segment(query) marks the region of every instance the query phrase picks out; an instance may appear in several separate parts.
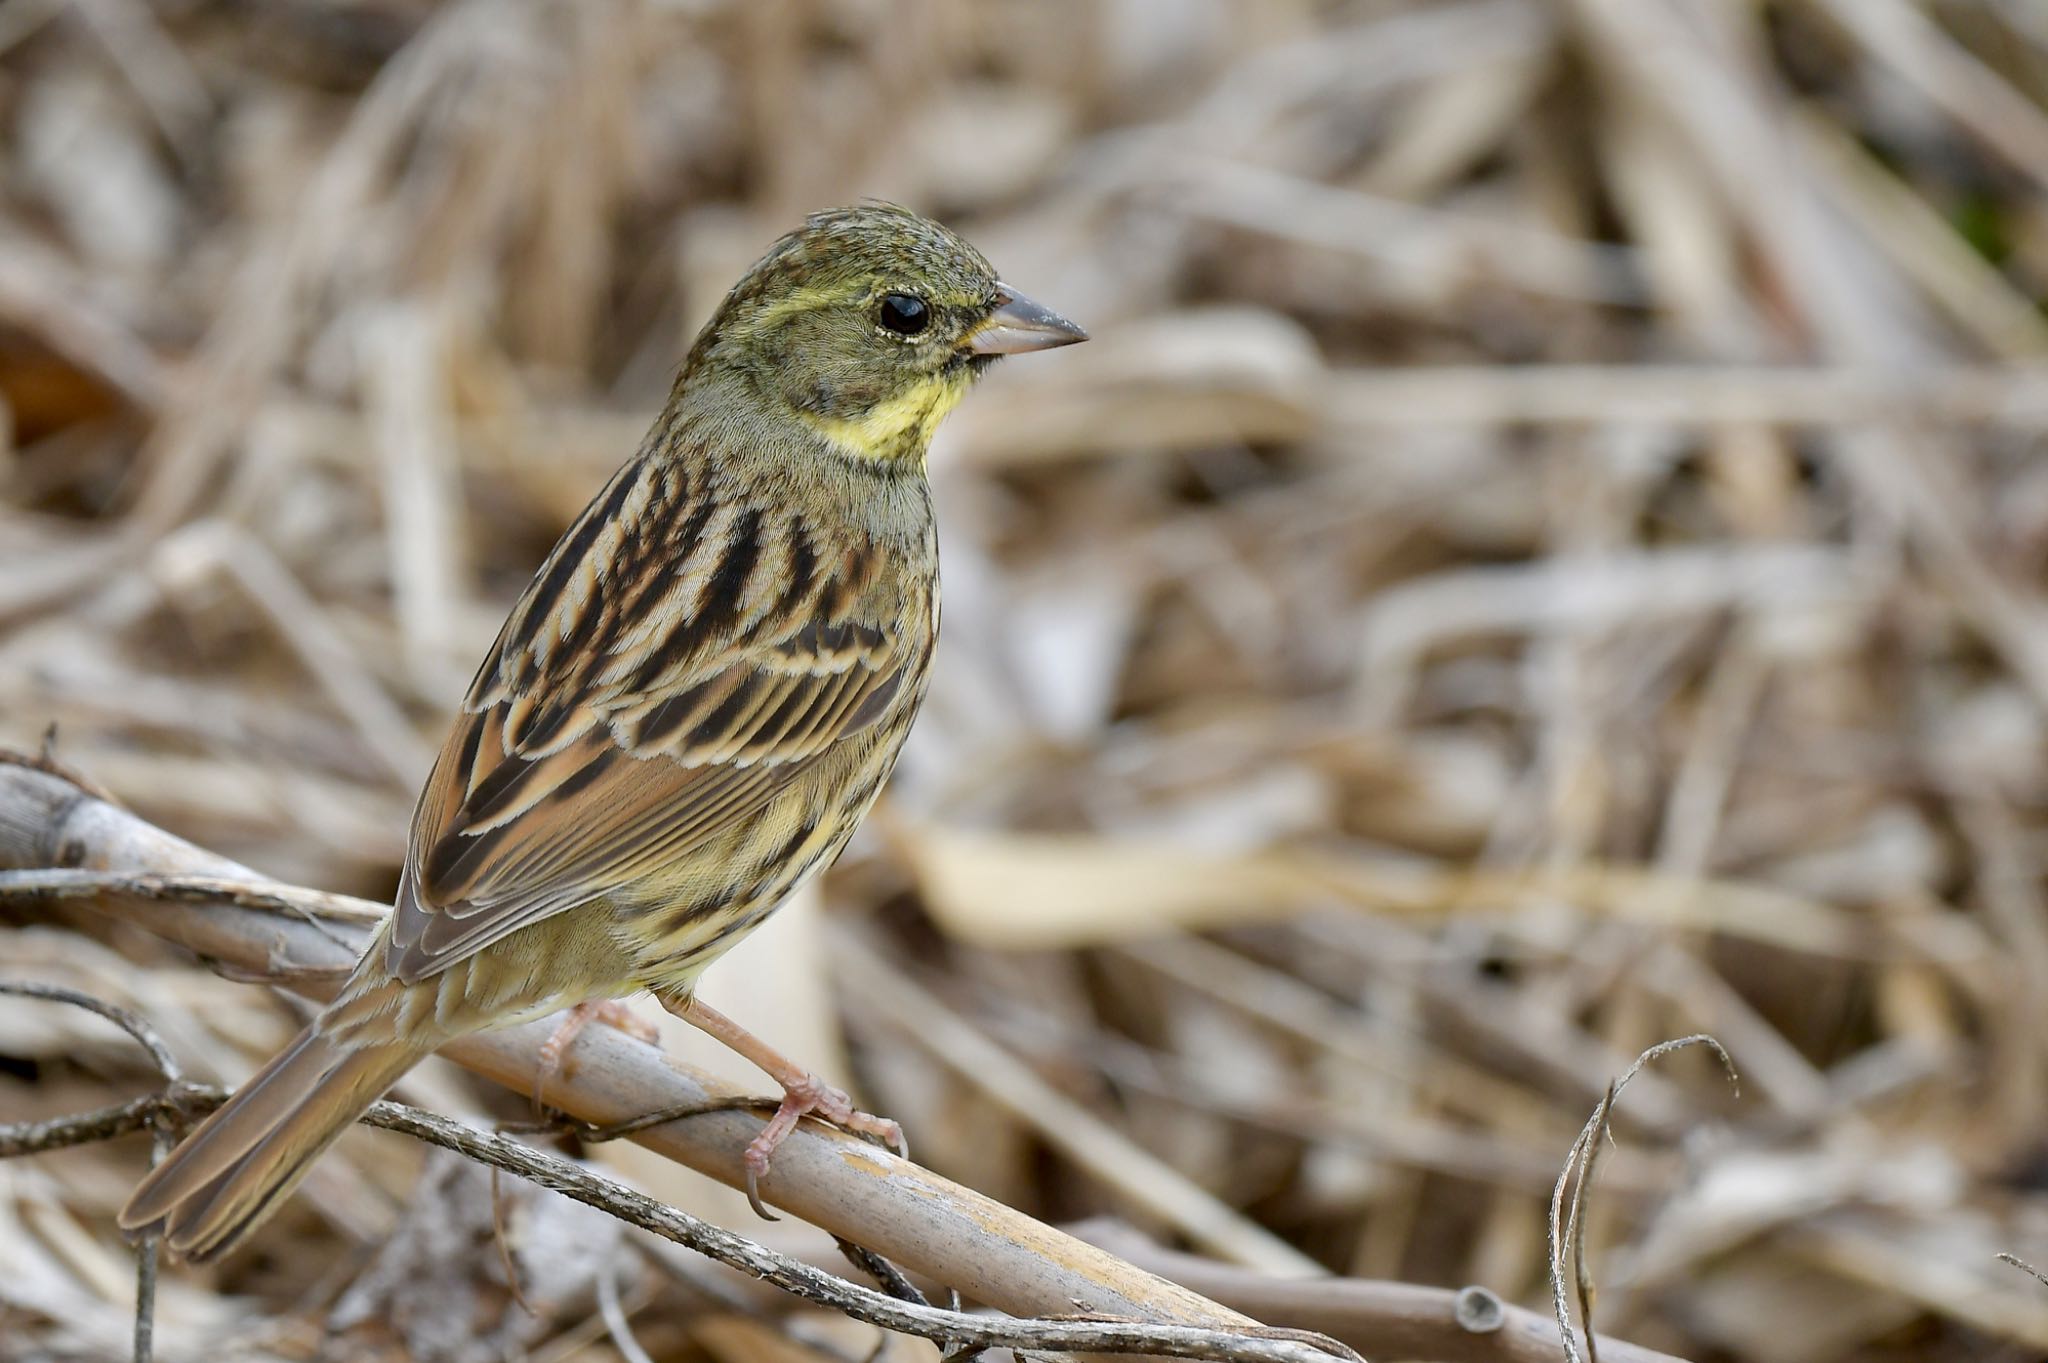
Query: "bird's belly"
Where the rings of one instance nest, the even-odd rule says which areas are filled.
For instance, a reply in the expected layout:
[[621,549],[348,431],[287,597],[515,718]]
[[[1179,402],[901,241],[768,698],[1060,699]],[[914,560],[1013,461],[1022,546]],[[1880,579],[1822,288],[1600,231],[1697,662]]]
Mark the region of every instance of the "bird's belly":
[[857,784],[821,811],[815,800],[790,799],[772,802],[755,817],[617,897],[616,936],[637,961],[640,985],[658,992],[687,992],[704,969],[765,919],[776,906],[837,856],[873,799],[878,782]]
[[635,992],[638,961],[593,919],[568,912],[534,923],[414,984],[403,984],[382,972],[386,938],[380,934],[341,993],[322,1013],[321,1029],[338,1040],[395,1033],[439,1045],[478,1031],[513,1025],[587,1000],[618,997]]

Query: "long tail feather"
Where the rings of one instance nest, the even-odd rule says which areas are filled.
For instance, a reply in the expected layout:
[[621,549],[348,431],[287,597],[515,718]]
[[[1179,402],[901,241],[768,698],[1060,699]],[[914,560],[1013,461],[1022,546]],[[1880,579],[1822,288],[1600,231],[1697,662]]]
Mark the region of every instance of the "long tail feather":
[[227,1252],[253,1231],[305,1176],[314,1159],[426,1052],[402,1041],[345,1048],[310,1028],[270,1061],[143,1180],[119,1215],[119,1225],[128,1232],[161,1229],[168,1249],[186,1259],[203,1262]]

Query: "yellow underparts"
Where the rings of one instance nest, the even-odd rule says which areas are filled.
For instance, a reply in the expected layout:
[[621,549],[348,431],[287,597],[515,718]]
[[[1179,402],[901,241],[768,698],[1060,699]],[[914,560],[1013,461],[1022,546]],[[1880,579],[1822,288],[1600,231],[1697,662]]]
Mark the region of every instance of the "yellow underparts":
[[937,426],[965,397],[971,378],[964,371],[932,376],[898,395],[873,406],[856,418],[838,418],[806,413],[803,419],[840,447],[860,457],[884,461],[910,457],[921,458]]

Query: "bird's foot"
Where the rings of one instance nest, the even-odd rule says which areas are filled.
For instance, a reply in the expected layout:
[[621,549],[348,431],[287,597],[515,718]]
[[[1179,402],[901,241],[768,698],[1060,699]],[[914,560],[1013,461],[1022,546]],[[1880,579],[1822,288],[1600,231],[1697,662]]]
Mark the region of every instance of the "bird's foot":
[[759,1195],[759,1182],[767,1174],[774,1151],[806,1115],[816,1115],[849,1132],[878,1139],[904,1158],[908,1157],[907,1143],[899,1123],[858,1111],[844,1092],[831,1086],[786,1057],[732,1019],[687,993],[657,993],[657,997],[672,1013],[711,1035],[768,1073],[785,1090],[782,1101],[764,1129],[749,1144],[744,1153],[745,1184],[750,1204],[763,1219],[778,1220],[767,1210]]
[[804,1071],[782,1079],[785,1093],[781,1103],[762,1131],[749,1143],[744,1153],[747,1197],[757,1214],[768,1220],[777,1220],[766,1208],[759,1195],[758,1182],[768,1174],[774,1152],[805,1116],[816,1116],[844,1130],[876,1139],[907,1159],[907,1143],[899,1123],[857,1110],[843,1091]]
[[600,1000],[581,1003],[567,1010],[558,1026],[541,1048],[533,1093],[536,1108],[541,1107],[543,1090],[563,1071],[563,1062],[569,1048],[584,1029],[592,1022],[605,1024],[653,1045],[659,1041],[659,1032],[655,1024],[637,1014],[622,1000]]

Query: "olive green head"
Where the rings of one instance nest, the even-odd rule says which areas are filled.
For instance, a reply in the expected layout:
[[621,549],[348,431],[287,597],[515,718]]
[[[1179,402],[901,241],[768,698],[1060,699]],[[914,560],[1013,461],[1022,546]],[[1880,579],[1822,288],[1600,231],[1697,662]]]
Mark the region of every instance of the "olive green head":
[[1082,330],[1006,287],[980,252],[945,227],[894,205],[866,204],[818,213],[775,244],[733,289],[696,341],[682,379],[685,386],[707,371],[746,375],[760,395],[857,457],[920,462],[938,421],[957,404],[978,374],[1001,355],[1086,340]]

